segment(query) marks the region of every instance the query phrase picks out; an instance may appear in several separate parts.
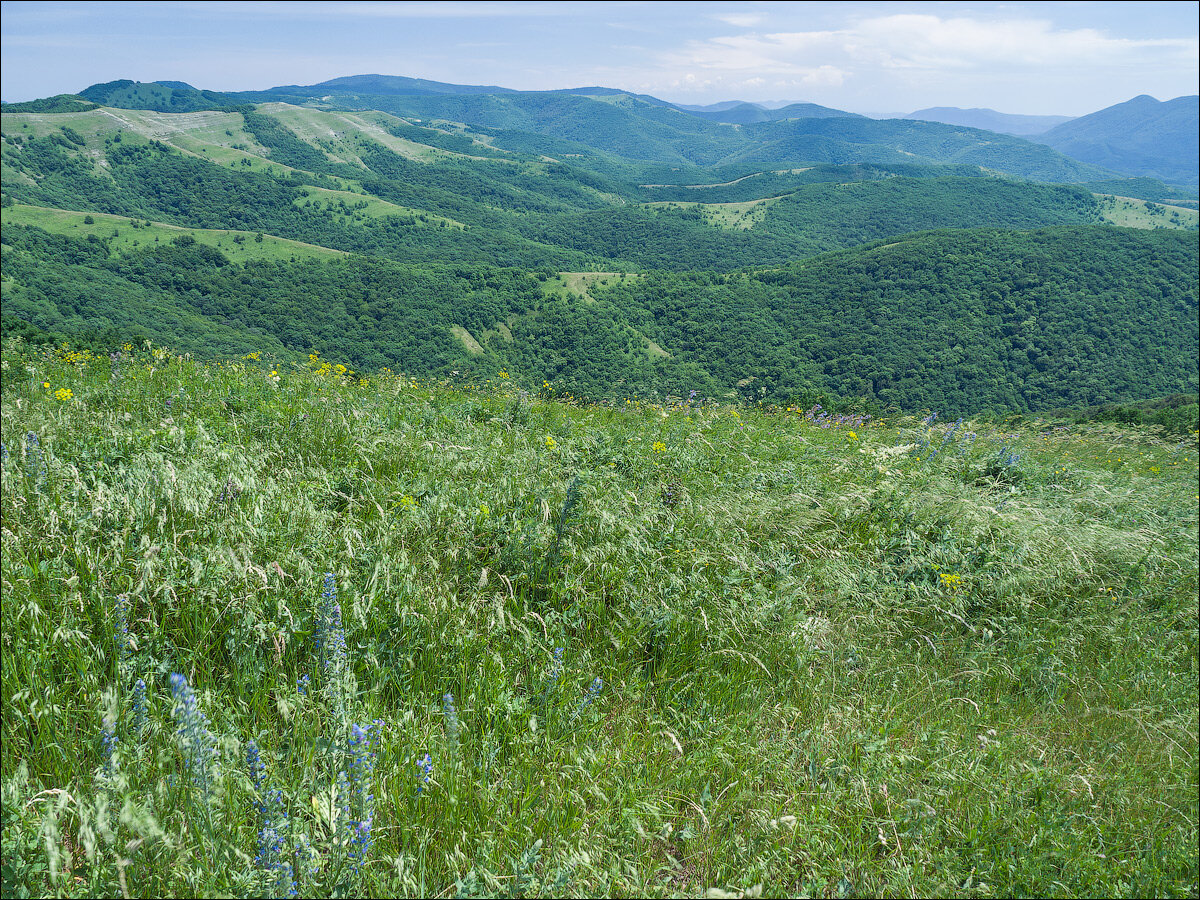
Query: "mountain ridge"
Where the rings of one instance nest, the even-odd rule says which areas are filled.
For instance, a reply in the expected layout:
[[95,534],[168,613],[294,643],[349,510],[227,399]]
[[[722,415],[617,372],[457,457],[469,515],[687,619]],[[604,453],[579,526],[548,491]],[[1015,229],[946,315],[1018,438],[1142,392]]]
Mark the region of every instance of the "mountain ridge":
[[989,108],[930,107],[910,113],[900,118],[937,122],[954,125],[961,125],[1024,137],[1030,137],[1041,134],[1074,118],[1069,116],[1012,114],[1001,113]]
[[1039,141],[1071,157],[1132,176],[1147,176],[1195,188],[1200,185],[1200,95],[1186,95],[1163,102],[1144,94],[1060,125],[1039,136]]

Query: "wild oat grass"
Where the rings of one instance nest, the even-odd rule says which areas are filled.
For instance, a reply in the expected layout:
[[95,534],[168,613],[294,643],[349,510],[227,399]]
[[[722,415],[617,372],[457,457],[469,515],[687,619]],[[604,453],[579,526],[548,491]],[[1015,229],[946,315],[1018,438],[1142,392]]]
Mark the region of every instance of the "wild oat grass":
[[5,895],[705,895],[1197,895],[1197,444],[1114,427],[1057,428],[899,419],[886,423],[683,402],[592,406],[519,392],[502,376],[485,390],[249,360],[205,365],[150,347],[106,357],[12,346],[3,350],[3,891]]

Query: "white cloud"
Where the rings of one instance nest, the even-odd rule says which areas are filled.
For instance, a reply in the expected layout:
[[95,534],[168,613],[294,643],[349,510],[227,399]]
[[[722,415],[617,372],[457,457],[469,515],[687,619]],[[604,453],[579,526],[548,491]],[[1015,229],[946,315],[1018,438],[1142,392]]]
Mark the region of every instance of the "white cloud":
[[865,20],[847,34],[846,49],[867,58],[885,59],[897,67],[934,68],[977,68],[994,65],[1062,67],[1134,61],[1163,53],[1196,60],[1198,44],[1194,38],[1138,40],[1109,37],[1094,29],[1056,30],[1049,21],[1027,19],[987,20],[903,14]]
[[817,68],[834,67],[844,73],[848,67],[882,67],[888,69],[978,69],[997,66],[1040,67],[1066,67],[1088,65],[1179,62],[1196,64],[1199,43],[1193,38],[1139,40],[1109,37],[1093,29],[1056,30],[1049,21],[1024,19],[988,20],[965,18],[944,18],[934,15],[900,14],[866,19],[839,30],[741,34],[688,42],[682,50],[666,54],[663,63],[709,71],[754,71],[807,77]]
[[764,20],[765,16],[755,13],[733,13],[729,14],[714,14],[709,18],[737,27],[747,28],[758,24]]
[[978,95],[973,105],[990,102],[1003,104],[1019,82],[1023,96],[1039,98],[1035,104],[1075,105],[1081,90],[1102,82],[1111,86],[1111,103],[1125,98],[1117,83],[1139,85],[1127,93],[1153,92],[1153,86],[1194,79],[1200,50],[1195,36],[1146,39],[1114,37],[1092,28],[1061,28],[1046,20],[996,14],[994,18],[916,14],[866,16],[829,30],[749,32],[692,40],[657,57],[658,85],[651,70],[644,72],[645,89],[668,88],[691,95],[763,86],[804,89],[830,103],[851,99],[859,103],[905,103],[907,98],[936,92],[950,102],[950,95]]

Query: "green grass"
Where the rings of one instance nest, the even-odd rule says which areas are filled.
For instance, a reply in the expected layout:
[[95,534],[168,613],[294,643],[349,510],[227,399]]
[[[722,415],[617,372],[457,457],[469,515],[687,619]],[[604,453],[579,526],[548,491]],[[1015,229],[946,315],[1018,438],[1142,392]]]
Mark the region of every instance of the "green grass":
[[422,210],[398,205],[377,198],[373,196],[349,191],[338,191],[308,186],[302,189],[308,196],[298,198],[293,202],[300,207],[308,201],[332,212],[339,212],[343,204],[351,210],[349,214],[357,219],[401,216],[415,220],[417,224],[432,227],[439,225],[461,229],[466,227],[453,219]]
[[[109,149],[107,142],[119,134],[123,145],[136,145],[158,140],[194,157],[206,159],[222,166],[281,175],[294,172],[311,177],[311,173],[270,160],[269,153],[245,127],[241,113],[213,111],[170,113],[139,110],[102,108],[86,112],[54,114],[30,113],[5,113],[0,119],[4,133],[10,136],[39,137],[60,133],[65,125],[85,140],[82,151],[92,160],[97,175],[107,175],[107,169],[99,163]],[[359,182],[325,175],[343,190],[362,192]],[[11,172],[6,165],[6,181]]]
[[706,203],[675,201],[659,201],[643,204],[648,207],[678,208],[683,209],[696,208],[700,210],[706,222],[711,225],[732,230],[747,230],[752,228],[762,220],[771,204],[780,198],[773,197],[747,201],[722,203]]
[[1180,206],[1161,204],[1134,198],[1097,194],[1100,204],[1101,214],[1104,220],[1118,226],[1147,229],[1164,228],[1194,230],[1200,227],[1200,211]]
[[462,155],[394,136],[385,130],[386,126],[402,122],[399,118],[378,111],[356,112],[336,112],[297,106],[285,103],[268,103],[261,106],[261,111],[277,119],[304,141],[320,148],[330,159],[363,166],[357,151],[362,141],[381,145],[403,157],[421,162],[430,162]]
[[229,259],[238,262],[263,259],[329,259],[345,256],[345,252],[289,239],[264,234],[259,242],[254,232],[230,230],[190,228],[100,213],[62,210],[17,203],[0,211],[0,220],[5,224],[17,224],[37,227],[49,232],[80,238],[94,237],[107,241],[112,252],[125,253],[169,242],[183,235],[190,235],[198,242],[219,250]]
[[[111,358],[13,345],[3,350],[3,763],[4,895],[244,895],[275,892],[255,858],[264,803],[292,861],[314,853],[296,877],[302,895],[703,895],[711,889],[776,896],[1194,896],[1197,891],[1197,445],[1141,429],[970,423],[954,429],[904,418],[876,424],[725,406],[582,406],[512,390],[420,383],[388,372],[359,381],[320,364],[272,370],[268,359],[208,365],[141,348]],[[349,725],[380,719],[371,850],[360,872],[350,861],[336,772],[350,768]],[[185,674],[214,739],[210,766],[185,769],[167,676]],[[322,667],[312,633],[326,571],[333,573],[348,652]],[[261,791],[244,762],[251,738],[267,770]],[[147,684],[144,722],[137,721],[130,689],[139,677]],[[102,727],[115,734],[115,752],[105,754]]]
[[549,297],[565,297],[572,294],[580,298],[587,303],[597,302],[590,292],[591,286],[613,284],[639,279],[640,275],[627,273],[609,272],[560,272],[543,282],[543,293]]

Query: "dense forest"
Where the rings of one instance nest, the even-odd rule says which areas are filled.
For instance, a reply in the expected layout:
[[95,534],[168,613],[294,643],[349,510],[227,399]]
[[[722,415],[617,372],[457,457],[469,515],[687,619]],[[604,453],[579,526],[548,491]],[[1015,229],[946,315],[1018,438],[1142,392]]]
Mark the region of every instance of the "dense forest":
[[[878,405],[949,412],[1082,406],[1197,389],[1197,308],[1195,235],[1105,228],[1056,228],[1025,232],[991,229],[930,232],[831,254],[781,268],[726,275],[661,272],[592,281],[588,298],[544,291],[549,272],[473,265],[430,267],[354,255],[339,261],[262,261],[239,264],[185,237],[158,247],[112,257],[103,241],[75,240],[19,225],[4,229],[5,311],[47,330],[134,329],[184,350],[205,355],[266,351],[295,359],[314,349],[370,370],[383,366],[414,373],[489,375],[504,367],[532,386],[549,379],[561,390],[592,398],[698,392],[782,403],[819,394],[868,398]],[[451,333],[454,325],[486,340],[474,354]],[[651,340],[665,355],[648,352]]]
[[[209,358],[263,352],[294,362],[314,351],[360,369],[485,379],[504,369],[520,384],[592,399],[690,394],[783,405],[820,397],[852,399],[871,408],[934,409],[949,413],[1084,407],[1197,390],[1197,216],[1193,210],[1137,200],[1187,192],[1082,167],[1019,139],[929,123],[818,114],[731,126],[687,114],[650,98],[482,92],[346,95],[336,105],[300,106],[299,89],[277,96],[214,95],[174,83],[117,82],[68,97],[3,109],[3,307],[5,332],[99,340],[134,334]],[[92,105],[115,102],[120,115]]]

